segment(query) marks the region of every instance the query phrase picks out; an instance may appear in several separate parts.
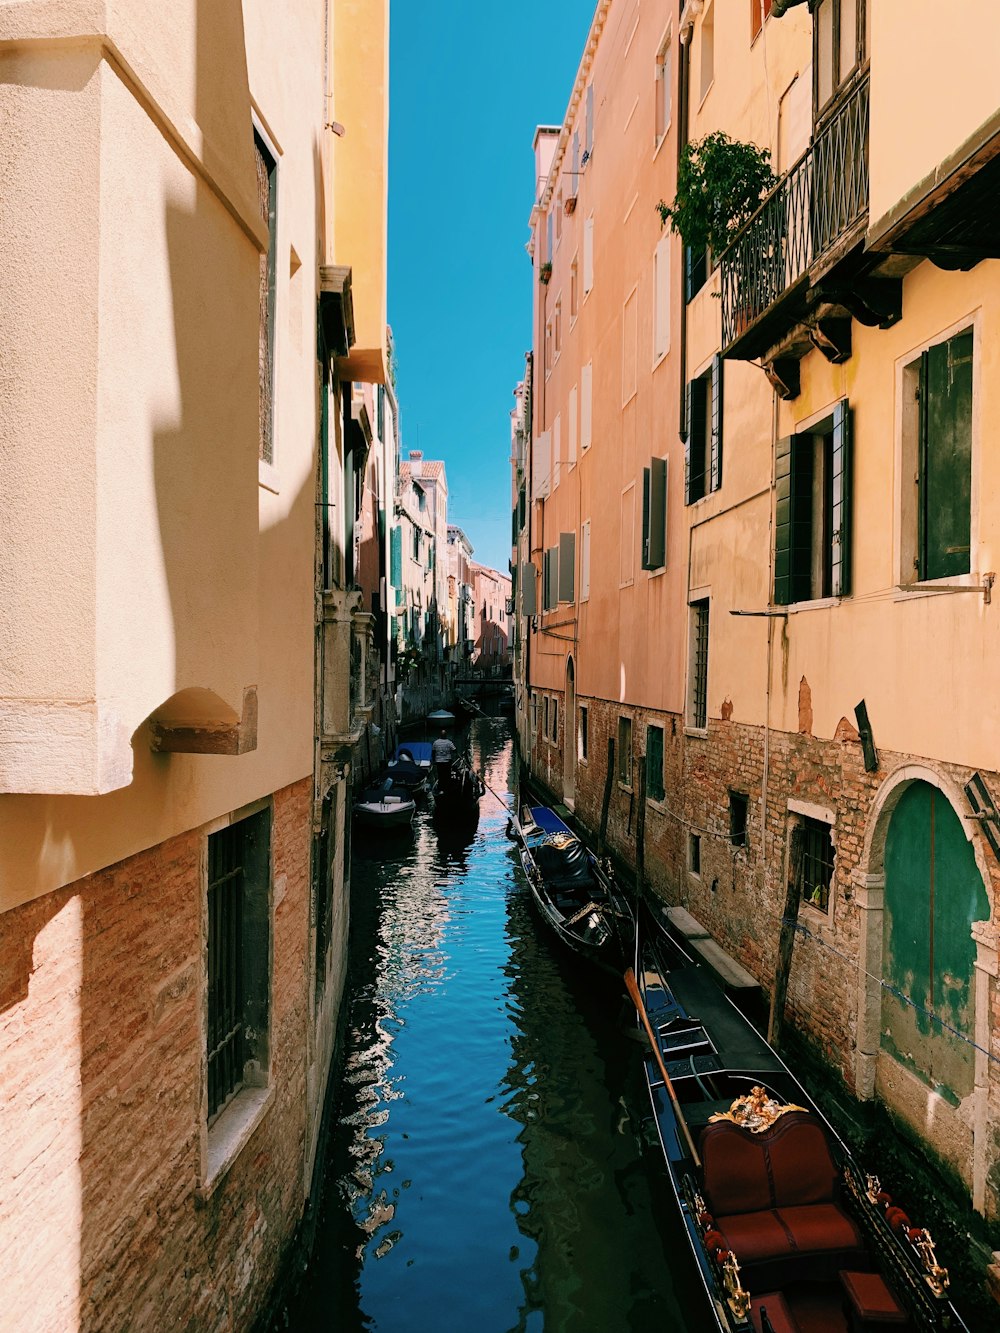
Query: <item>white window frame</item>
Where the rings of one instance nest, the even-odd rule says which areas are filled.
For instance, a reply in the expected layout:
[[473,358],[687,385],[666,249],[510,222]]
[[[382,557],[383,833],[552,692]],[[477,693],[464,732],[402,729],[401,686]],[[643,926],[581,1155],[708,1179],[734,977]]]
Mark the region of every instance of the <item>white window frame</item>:
[[654,157],[667,137],[673,118],[672,88],[673,66],[672,23],[669,23],[663,35],[655,59],[654,98]]
[[661,364],[670,351],[671,339],[671,296],[672,280],[671,261],[673,250],[672,239],[669,234],[663,234],[655,247],[653,259],[653,354],[652,366],[654,370]]

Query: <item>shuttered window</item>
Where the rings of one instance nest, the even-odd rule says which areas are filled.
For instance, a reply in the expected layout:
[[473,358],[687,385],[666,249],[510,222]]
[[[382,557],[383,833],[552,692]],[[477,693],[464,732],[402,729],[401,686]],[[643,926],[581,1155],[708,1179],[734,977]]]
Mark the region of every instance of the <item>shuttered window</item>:
[[643,470],[643,569],[661,569],[666,564],[666,508],[668,459],[653,458],[649,468]]
[[594,218],[592,213],[584,222],[583,245],[583,291],[585,296],[593,289],[594,283]]
[[594,142],[594,89],[592,83],[587,86],[585,104],[585,153],[588,159],[593,150]]
[[690,504],[721,487],[723,474],[723,363],[720,356],[716,354],[708,371],[687,384],[685,406],[685,503]]
[[553,546],[544,552],[544,611],[553,609],[558,605],[559,595],[559,546]]
[[704,729],[707,725],[707,698],[709,639],[709,598],[691,603],[689,682],[688,699],[688,724],[697,729]]
[[572,467],[577,462],[578,414],[578,391],[575,384],[570,391],[568,399],[567,416],[567,442],[566,453],[568,466]]
[[590,592],[590,558],[591,536],[591,523],[589,519],[582,523],[581,528],[580,592],[580,601],[588,600]]
[[551,437],[549,432],[545,431],[535,438],[533,450],[532,473],[532,498],[537,500],[547,498],[550,492],[551,464]]
[[558,601],[570,603],[575,602],[575,549],[576,537],[574,532],[560,534],[558,553]]
[[581,369],[580,392],[580,443],[581,453],[590,448],[592,441],[592,393],[593,371],[592,362],[587,362]]
[[526,562],[521,565],[521,612],[527,616],[537,615],[536,572],[533,562]]
[[659,242],[654,253],[654,341],[653,354],[654,362],[658,361],[668,352],[670,345],[670,250],[671,238],[666,234]]
[[973,394],[973,331],[969,329],[923,353],[919,370],[918,577],[925,580],[970,573],[971,567],[972,398]]
[[832,596],[847,596],[851,590],[851,537],[852,475],[851,413],[846,399],[839,402],[831,416],[810,430],[777,441],[775,471],[776,502],[775,521],[774,603],[780,605]]
[[394,526],[391,531],[390,546],[390,578],[392,586],[396,589],[402,588],[402,527]]
[[277,199],[276,162],[260,135],[254,130],[254,144],[258,198],[261,215],[268,227],[269,243],[267,253],[259,255],[259,458],[268,463],[274,462],[273,435],[273,400],[277,246],[276,241],[277,217]]
[[646,794],[648,799],[662,801],[665,794],[663,776],[663,728],[649,725],[646,731]]

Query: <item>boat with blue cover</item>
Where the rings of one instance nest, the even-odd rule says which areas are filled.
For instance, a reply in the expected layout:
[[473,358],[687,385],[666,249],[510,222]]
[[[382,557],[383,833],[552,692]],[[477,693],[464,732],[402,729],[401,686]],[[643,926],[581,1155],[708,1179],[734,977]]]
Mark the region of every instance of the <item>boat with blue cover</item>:
[[623,940],[633,938],[632,911],[624,895],[617,890],[609,862],[600,862],[551,807],[525,805],[519,818],[511,817],[511,830],[519,845],[519,856],[531,891],[543,919],[561,941],[579,955],[620,973],[623,965]]

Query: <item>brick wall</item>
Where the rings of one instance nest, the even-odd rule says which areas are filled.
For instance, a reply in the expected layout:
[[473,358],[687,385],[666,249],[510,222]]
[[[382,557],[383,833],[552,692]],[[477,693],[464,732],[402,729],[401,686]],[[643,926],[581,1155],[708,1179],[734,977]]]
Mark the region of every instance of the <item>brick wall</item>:
[[[834,815],[835,870],[829,914],[803,903],[793,955],[785,1015],[815,1043],[853,1091],[858,1017],[860,911],[855,896],[854,872],[865,872],[865,836],[878,793],[888,774],[907,764],[920,764],[961,788],[970,775],[963,767],[882,751],[878,772],[866,773],[856,729],[843,718],[833,739],[772,731],[768,733],[767,813],[762,831],[761,808],[765,732],[760,728],[710,718],[707,736],[685,734],[682,717],[581,696],[577,703],[588,708],[588,761],[576,766],[575,815],[592,835],[600,828],[609,736],[616,740],[616,769],[608,815],[608,845],[628,866],[635,867],[639,764],[645,749],[647,723],[664,728],[664,801],[647,803],[645,826],[645,872],[648,885],[671,903],[684,905],[770,992],[786,892],[789,801],[806,802]],[[563,743],[576,743],[575,724],[567,731],[560,701],[561,726],[557,746],[547,743],[536,728],[536,774],[558,797],[562,797]],[[729,790],[748,795],[748,848],[735,848],[730,843]],[[617,781],[619,717],[632,718],[633,780],[630,790]],[[996,1131],[986,1156],[997,1165],[989,1175],[987,1212],[1000,1216],[1000,1133]],[[990,1061],[988,1100],[991,1120],[1000,1104],[1000,1060]],[[989,988],[994,1049],[999,1035],[1000,996],[994,977]],[[688,839],[693,832],[700,836],[700,875],[689,872]],[[1000,902],[1000,869],[991,853],[985,858],[995,900]],[[1000,775],[985,773],[988,786],[1000,791]]]
[[0,957],[5,960],[0,1002],[0,1266],[7,1310],[17,1310],[19,1333],[47,1330],[230,1330],[245,1325],[270,1284],[302,1210],[307,1040],[309,1017],[310,779],[273,795],[272,854],[274,895],[270,1054],[274,1097],[261,1123],[210,1197],[201,1198],[204,1053],[203,830],[183,835],[0,917]]

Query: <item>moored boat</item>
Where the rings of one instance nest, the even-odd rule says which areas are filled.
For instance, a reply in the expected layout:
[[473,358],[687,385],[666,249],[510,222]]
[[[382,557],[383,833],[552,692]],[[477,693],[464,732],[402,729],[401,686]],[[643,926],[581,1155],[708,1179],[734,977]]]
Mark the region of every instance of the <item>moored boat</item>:
[[790,1069],[694,959],[654,924],[644,935],[637,956],[637,974],[629,967],[625,980],[650,1046],[644,1064],[653,1116],[672,1190],[704,1288],[706,1329],[736,1333],[850,1333],[892,1326],[930,1332],[967,1329],[948,1297],[948,1273],[938,1262],[929,1232],[914,1224],[874,1175],[865,1175]]
[[391,777],[381,785],[367,790],[354,805],[354,817],[361,826],[385,830],[409,828],[416,808],[414,798],[404,789],[394,787]]
[[623,939],[631,939],[633,931],[632,911],[624,896],[617,891],[609,866],[603,865],[553,810],[544,806],[525,806],[519,819],[511,818],[511,829],[518,842],[520,858],[532,894],[545,922],[567,946],[578,954],[620,973],[623,957]]
[[430,786],[432,773],[431,760],[431,743],[426,741],[399,742],[392,758],[387,765],[387,774],[396,788],[405,788],[416,800],[427,794]]
[[485,792],[485,786],[480,776],[471,766],[465,757],[460,755],[451,764],[447,780],[443,782],[438,778],[433,789],[435,819],[468,824],[478,819],[480,799]]

